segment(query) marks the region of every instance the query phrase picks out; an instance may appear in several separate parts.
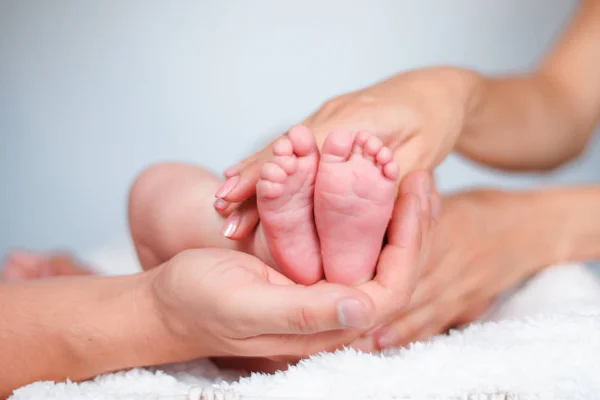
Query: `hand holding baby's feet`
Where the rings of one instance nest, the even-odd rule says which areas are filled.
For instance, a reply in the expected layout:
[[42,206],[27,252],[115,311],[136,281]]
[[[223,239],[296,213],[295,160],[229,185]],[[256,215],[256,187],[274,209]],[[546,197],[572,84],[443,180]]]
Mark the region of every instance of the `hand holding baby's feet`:
[[146,273],[149,280],[146,285],[156,306],[156,311],[166,325],[175,347],[173,351],[178,351],[190,358],[227,356],[262,357],[293,356],[302,357],[329,349],[341,342],[358,337],[358,330],[349,328],[367,329],[372,326],[374,317],[374,306],[369,296],[357,289],[324,282],[310,286],[298,285],[263,263],[258,258],[236,251],[217,249],[202,249],[182,252],[164,265]]
[[[320,161],[314,137],[307,128],[300,126],[291,129],[288,136],[280,139],[273,144],[273,158],[262,166],[257,187],[257,204],[261,221],[256,237],[256,254],[263,260],[271,263],[297,283],[312,284],[323,278],[323,267],[328,281],[353,285],[368,280],[373,277],[377,260],[394,203],[395,187],[399,172],[390,150],[376,137],[365,132],[360,132],[355,136],[347,132],[337,131],[330,134],[325,141]],[[236,231],[237,238],[243,235]]]

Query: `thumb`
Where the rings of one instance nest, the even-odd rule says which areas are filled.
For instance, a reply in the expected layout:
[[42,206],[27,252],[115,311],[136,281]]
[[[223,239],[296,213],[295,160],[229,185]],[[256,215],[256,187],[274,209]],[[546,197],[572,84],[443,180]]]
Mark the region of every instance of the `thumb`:
[[311,334],[333,330],[352,328],[367,329],[374,323],[375,313],[373,302],[367,295],[356,289],[326,282],[321,282],[313,286],[291,285],[259,284],[249,290],[242,296],[236,296],[240,302],[235,309],[245,311],[236,319],[243,324],[241,331],[247,337],[270,334]]

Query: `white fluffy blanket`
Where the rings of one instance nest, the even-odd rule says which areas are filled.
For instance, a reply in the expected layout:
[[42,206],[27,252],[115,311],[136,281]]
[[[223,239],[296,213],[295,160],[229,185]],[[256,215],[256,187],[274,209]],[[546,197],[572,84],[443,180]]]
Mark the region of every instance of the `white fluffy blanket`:
[[[349,350],[315,356],[284,372],[273,375],[254,375],[242,378],[233,373],[221,371],[207,361],[167,366],[154,370],[138,369],[101,376],[84,383],[67,383],[38,382],[17,390],[10,400],[72,399],[76,400],[117,399],[317,399],[600,399],[600,282],[594,273],[582,265],[575,264],[549,268],[503,300],[482,320],[460,331],[403,349],[399,349],[379,355],[364,354]],[[125,259],[104,253],[97,260],[123,263]]]

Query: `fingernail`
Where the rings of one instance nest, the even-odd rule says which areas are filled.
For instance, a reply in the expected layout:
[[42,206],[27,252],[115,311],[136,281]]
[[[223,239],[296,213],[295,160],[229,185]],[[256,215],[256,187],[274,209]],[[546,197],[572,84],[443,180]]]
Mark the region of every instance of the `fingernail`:
[[214,208],[218,210],[223,210],[227,207],[229,203],[226,201],[220,198],[217,198],[214,203]]
[[236,231],[239,225],[241,219],[240,215],[236,212],[234,212],[228,217],[226,221],[223,229],[221,232],[222,235],[228,238],[230,238]]
[[367,309],[361,301],[354,299],[342,299],[337,305],[338,320],[343,327],[350,328],[359,328],[366,329],[369,325],[369,320],[370,320]]
[[399,336],[396,331],[391,329],[387,329],[380,333],[376,340],[377,345],[380,349],[384,349],[395,346],[398,342]]
[[224,197],[232,191],[236,185],[239,179],[239,176],[234,176],[230,178],[220,187],[215,196],[218,198],[222,198]]

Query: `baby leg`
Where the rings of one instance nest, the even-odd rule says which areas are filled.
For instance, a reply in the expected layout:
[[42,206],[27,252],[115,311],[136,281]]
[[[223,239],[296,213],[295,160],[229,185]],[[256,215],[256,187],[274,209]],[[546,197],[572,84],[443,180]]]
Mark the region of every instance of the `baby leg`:
[[190,164],[180,163],[163,163],[150,167],[139,175],[131,188],[129,200],[129,221],[131,233],[142,267],[148,269],[159,265],[184,250],[195,248],[227,248],[255,254],[264,261],[272,264],[268,251],[261,252],[262,247],[255,251],[254,246],[254,235],[250,235],[247,240],[237,241],[229,240],[220,233],[224,220],[213,208],[214,194],[222,184],[221,180],[213,174],[203,169]]

